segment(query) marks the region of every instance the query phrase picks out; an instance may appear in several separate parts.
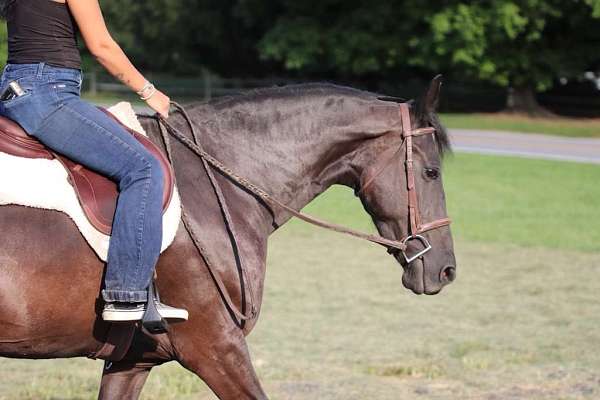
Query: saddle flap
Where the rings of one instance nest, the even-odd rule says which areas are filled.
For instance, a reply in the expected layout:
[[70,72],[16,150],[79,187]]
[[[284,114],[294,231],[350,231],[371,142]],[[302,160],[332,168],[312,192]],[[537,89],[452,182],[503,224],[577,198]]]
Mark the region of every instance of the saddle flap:
[[16,156],[28,158],[38,158],[53,159],[54,157],[52,153],[41,143],[34,138],[28,135],[20,125],[8,118],[0,116],[0,151]]

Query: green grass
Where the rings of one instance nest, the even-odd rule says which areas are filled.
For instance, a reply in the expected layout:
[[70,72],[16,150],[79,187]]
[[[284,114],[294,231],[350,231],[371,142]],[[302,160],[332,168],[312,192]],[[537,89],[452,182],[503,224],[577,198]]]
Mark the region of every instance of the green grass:
[[457,236],[468,241],[514,244],[562,249],[590,251],[600,251],[600,184],[600,167],[596,165],[511,158],[456,154],[446,165],[445,185],[447,189],[449,210],[456,223],[453,227]]
[[[596,209],[600,168],[591,165],[458,154],[446,162],[444,179],[453,224],[459,278],[439,295],[430,297],[413,295],[402,287],[400,267],[380,247],[294,221],[277,232],[270,241],[265,299],[259,324],[249,339],[254,362],[263,383],[272,400],[306,400],[310,399],[351,400],[465,399],[474,400],[594,400],[600,398],[600,330],[600,305],[598,301],[600,264],[600,214]],[[95,399],[102,364],[85,360],[27,361],[3,359],[0,363],[0,400]],[[142,397],[146,400],[215,399],[199,380],[173,363],[153,371]],[[307,207],[307,211],[363,229],[370,229],[370,222],[349,191],[336,187]]]
[[[128,101],[135,107],[147,107],[146,102],[142,101],[135,93],[131,92],[116,93],[108,92],[97,92],[94,96],[88,92],[83,92],[81,97],[89,101],[101,105],[112,105],[122,101]],[[184,104],[188,102],[202,100],[202,98],[192,97],[171,97],[171,100]]]
[[93,95],[88,92],[83,92],[81,97],[87,100],[96,104],[106,105],[110,105],[115,104],[121,101],[126,101],[130,102],[134,106],[145,106],[145,102],[139,99],[137,95],[132,92],[120,93],[99,92]]
[[441,118],[444,124],[449,128],[477,129],[486,130],[495,130],[519,132],[532,133],[541,133],[553,135],[573,137],[600,137],[600,119],[585,119],[563,118],[550,119],[544,118],[532,118],[524,116],[505,114],[442,114]]
[[[453,221],[452,228],[455,237],[469,241],[512,244],[584,251],[600,251],[600,184],[600,169],[598,165],[507,157],[496,157],[456,153],[445,160],[443,175],[449,213]],[[351,191],[343,187],[334,187],[321,198],[306,207],[306,211],[321,215],[340,223],[349,223],[360,229],[372,229],[372,225],[365,213],[358,210],[359,206]],[[313,229],[298,221],[292,221],[301,230]]]
[[[265,388],[273,400],[362,400],[465,399],[476,400],[503,399],[542,400],[596,400],[600,391],[600,354],[596,351],[600,338],[600,308],[597,297],[600,255],[549,249],[531,249],[508,245],[479,244],[457,240],[458,277],[456,282],[434,297],[414,296],[401,286],[399,266],[379,247],[353,241],[329,232],[298,233],[291,225],[275,235],[271,244],[264,305],[259,324],[249,339],[254,363]],[[82,360],[32,361],[2,360],[0,367],[0,400],[74,400],[95,398],[101,369],[101,363]],[[203,383],[173,363],[154,370],[142,396],[143,400],[171,400],[214,399]]]

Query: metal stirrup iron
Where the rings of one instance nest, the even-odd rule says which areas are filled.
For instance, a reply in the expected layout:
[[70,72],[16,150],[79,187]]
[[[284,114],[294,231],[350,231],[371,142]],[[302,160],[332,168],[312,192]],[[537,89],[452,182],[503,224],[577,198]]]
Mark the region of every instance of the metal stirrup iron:
[[142,326],[152,334],[166,333],[168,329],[168,324],[166,320],[164,320],[158,311],[157,304],[161,301],[153,279],[148,288],[146,310],[142,318]]

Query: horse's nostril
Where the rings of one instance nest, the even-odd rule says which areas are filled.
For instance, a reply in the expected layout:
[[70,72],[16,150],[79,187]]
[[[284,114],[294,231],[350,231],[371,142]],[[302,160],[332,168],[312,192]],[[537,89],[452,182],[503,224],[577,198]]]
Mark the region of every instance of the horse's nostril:
[[447,266],[442,269],[442,270],[440,274],[440,280],[443,282],[451,283],[449,282],[455,281],[454,280],[456,276],[456,271],[454,266]]

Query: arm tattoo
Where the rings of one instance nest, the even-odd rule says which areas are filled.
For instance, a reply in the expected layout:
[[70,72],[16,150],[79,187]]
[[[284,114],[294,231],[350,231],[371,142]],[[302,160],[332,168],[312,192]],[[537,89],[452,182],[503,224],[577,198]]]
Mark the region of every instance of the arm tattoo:
[[115,76],[122,82],[128,84],[130,83],[130,80],[129,79],[125,80],[124,78],[124,74],[123,73],[119,73]]

